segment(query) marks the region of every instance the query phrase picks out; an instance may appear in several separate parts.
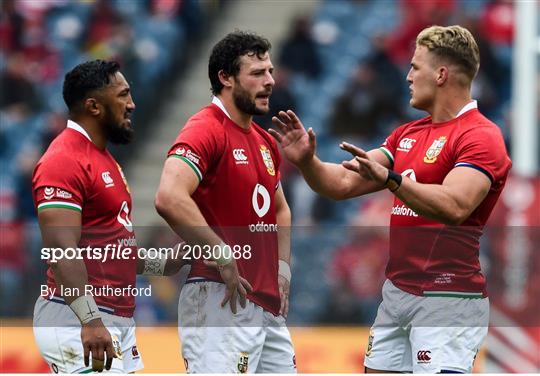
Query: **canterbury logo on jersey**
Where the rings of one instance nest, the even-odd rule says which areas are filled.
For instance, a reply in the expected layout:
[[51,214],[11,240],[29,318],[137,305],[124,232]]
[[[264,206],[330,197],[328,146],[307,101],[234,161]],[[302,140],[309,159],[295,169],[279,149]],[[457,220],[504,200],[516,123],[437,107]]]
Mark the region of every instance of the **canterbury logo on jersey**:
[[249,164],[247,156],[244,154],[246,150],[238,148],[240,149],[234,149],[232,153],[236,164]]
[[398,151],[409,152],[412,148],[416,140],[411,138],[405,138],[401,140],[397,149]]
[[431,355],[430,357],[431,351],[427,350],[420,350],[419,352],[418,350],[417,357],[418,363],[429,363],[431,359]]

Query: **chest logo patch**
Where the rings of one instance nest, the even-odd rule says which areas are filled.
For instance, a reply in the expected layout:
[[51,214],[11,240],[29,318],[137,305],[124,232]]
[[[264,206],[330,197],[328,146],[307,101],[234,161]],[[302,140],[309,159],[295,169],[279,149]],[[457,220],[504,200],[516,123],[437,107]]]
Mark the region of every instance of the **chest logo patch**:
[[412,148],[416,140],[411,138],[403,138],[400,142],[398,147],[397,149],[398,151],[409,152]]
[[447,140],[446,136],[442,136],[437,139],[433,141],[432,145],[429,147],[424,158],[424,162],[427,163],[435,163],[439,154],[441,153],[442,149],[445,144]]
[[101,175],[107,189],[114,186],[114,183],[109,171],[106,171],[101,174]]
[[267,169],[268,174],[272,176],[275,176],[275,169],[273,161],[269,149],[265,146],[264,145],[260,145],[260,150],[262,157],[264,163]]
[[248,158],[245,154],[245,149],[238,148],[240,149],[234,149],[233,152],[233,156],[237,165],[240,164],[248,164]]

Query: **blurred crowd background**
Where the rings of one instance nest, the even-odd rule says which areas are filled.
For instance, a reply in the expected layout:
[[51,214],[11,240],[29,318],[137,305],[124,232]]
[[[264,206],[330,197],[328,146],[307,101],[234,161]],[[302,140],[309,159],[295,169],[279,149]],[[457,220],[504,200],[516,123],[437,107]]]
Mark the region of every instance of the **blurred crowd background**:
[[[166,104],[172,83],[177,83],[215,20],[233,1],[205,0],[46,0],[2,0],[0,18],[0,208],[0,302],[0,317],[30,318],[38,290],[37,286],[45,281],[45,264],[39,257],[40,240],[32,198],[30,180],[34,165],[52,139],[65,127],[67,113],[60,93],[64,74],[79,62],[97,58],[118,60],[131,85],[137,108],[134,118],[139,145],[154,127],[155,114]],[[501,127],[510,149],[512,98],[511,86],[515,4],[508,0],[328,0],[317,2],[314,11],[297,14],[286,27],[285,37],[272,53],[276,80],[269,114],[256,120],[265,128],[271,127],[271,118],[279,109],[294,109],[306,125],[314,128],[318,136],[318,152],[322,159],[338,162],[348,157],[337,148],[342,139],[367,149],[378,146],[397,125],[426,115],[410,107],[406,78],[416,34],[426,26],[460,24],[471,30],[480,46],[481,68],[472,90],[482,112]],[[293,213],[293,276],[289,325],[313,325],[326,324],[369,325],[376,314],[387,256],[387,237],[392,195],[385,192],[364,198],[335,203],[312,193],[292,165],[282,164],[282,183]],[[521,326],[530,327],[538,310],[540,259],[538,246],[540,218],[540,185],[537,177],[513,176],[492,219],[482,246],[481,257],[496,310]],[[180,277],[152,280],[154,296],[138,300],[137,316],[150,324],[176,321]],[[112,148],[123,166],[130,166],[131,147]],[[168,236],[166,228],[156,227],[154,237]],[[530,80],[540,81],[538,74]]]

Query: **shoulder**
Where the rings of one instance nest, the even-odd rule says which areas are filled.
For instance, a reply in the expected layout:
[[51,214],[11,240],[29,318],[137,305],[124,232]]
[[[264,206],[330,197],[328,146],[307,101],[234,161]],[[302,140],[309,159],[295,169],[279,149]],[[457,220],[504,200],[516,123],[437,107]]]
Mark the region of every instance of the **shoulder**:
[[458,131],[458,137],[463,140],[486,142],[486,146],[491,142],[495,142],[498,144],[504,144],[504,138],[501,129],[493,122],[476,110],[472,110],[470,114],[467,114],[459,124]]
[[225,116],[216,106],[209,105],[205,107],[195,114],[189,118],[183,130],[188,129],[192,131],[196,130],[202,132],[223,132],[223,124]]
[[91,158],[91,143],[82,138],[77,134],[69,130],[64,130],[53,140],[39,161],[37,166],[45,166],[63,170],[64,171],[71,169],[83,169],[90,165]]
[[401,136],[410,131],[412,131],[418,128],[426,125],[431,124],[431,118],[432,117],[428,116],[423,118],[406,123],[401,125],[395,129],[392,133],[392,135],[397,136]]

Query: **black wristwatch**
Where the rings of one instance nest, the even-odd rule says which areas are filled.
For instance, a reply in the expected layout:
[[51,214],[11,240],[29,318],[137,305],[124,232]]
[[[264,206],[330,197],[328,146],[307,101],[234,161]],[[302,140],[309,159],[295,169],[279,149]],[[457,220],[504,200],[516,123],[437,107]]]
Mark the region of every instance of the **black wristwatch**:
[[389,189],[391,192],[395,192],[400,186],[402,182],[402,175],[398,174],[388,168],[388,176],[385,183],[385,187]]

